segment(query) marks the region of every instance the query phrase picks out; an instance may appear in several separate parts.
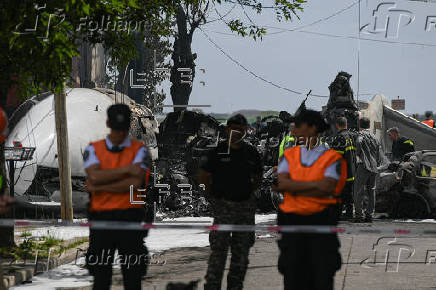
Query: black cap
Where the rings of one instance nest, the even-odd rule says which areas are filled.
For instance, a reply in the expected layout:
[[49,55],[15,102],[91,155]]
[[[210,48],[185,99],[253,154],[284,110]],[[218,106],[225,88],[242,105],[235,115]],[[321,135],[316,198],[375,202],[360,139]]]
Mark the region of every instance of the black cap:
[[305,109],[295,116],[295,124],[298,128],[301,124],[305,123],[310,126],[315,126],[317,129],[317,133],[322,133],[328,130],[329,129],[329,125],[325,119],[322,115],[321,112],[313,110],[307,109]]
[[113,129],[114,130],[127,131],[130,129],[130,125],[131,111],[129,107],[127,105],[123,104],[114,104],[109,107],[107,111],[109,128]]
[[241,114],[237,114],[231,117],[227,120],[227,124],[228,126],[233,125],[248,126],[248,122],[246,118]]

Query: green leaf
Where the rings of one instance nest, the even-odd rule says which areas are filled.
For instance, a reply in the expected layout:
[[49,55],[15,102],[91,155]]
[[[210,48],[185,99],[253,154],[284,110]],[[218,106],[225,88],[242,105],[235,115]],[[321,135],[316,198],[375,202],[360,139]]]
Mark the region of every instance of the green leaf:
[[137,8],[139,9],[140,7],[136,2],[135,0],[129,0],[128,2],[128,6],[132,8]]
[[90,6],[89,4],[85,4],[83,7],[83,11],[88,17],[90,14]]

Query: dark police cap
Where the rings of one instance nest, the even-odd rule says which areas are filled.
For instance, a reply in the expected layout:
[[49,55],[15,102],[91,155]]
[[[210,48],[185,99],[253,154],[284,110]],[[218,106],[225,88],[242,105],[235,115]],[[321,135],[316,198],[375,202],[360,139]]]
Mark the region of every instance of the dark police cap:
[[123,104],[114,104],[109,107],[107,111],[109,127],[110,128],[114,130],[126,131],[129,130],[130,126],[131,112],[130,108],[127,105]]
[[241,114],[237,114],[231,117],[227,120],[227,124],[228,126],[233,125],[248,126],[248,122],[246,118]]

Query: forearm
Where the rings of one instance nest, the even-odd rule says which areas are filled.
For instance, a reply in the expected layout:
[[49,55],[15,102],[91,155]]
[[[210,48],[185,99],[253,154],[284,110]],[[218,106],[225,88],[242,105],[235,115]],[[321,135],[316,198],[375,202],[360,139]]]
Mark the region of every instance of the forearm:
[[113,182],[108,184],[98,185],[94,188],[96,193],[101,192],[118,193],[122,193],[129,192],[132,185],[134,189],[137,189],[142,186],[138,179],[139,178],[132,177],[128,178],[125,178],[121,180]]
[[293,195],[298,196],[315,197],[323,197],[330,196],[333,194],[330,192],[325,192],[321,190],[317,189],[319,190],[311,190],[300,192],[293,193]]
[[305,192],[316,191],[318,187],[316,181],[304,182],[295,181],[291,179],[287,178],[288,179],[280,178],[279,177],[278,184],[278,190],[292,193],[301,192]]
[[280,191],[284,191],[297,196],[301,196],[320,197],[329,196],[333,195],[336,187],[337,182],[334,178],[327,177],[321,180],[311,181],[306,182],[300,181],[296,181],[291,179],[285,174],[279,174],[278,181],[278,187]]
[[119,167],[121,168],[109,169],[96,169],[92,171],[93,172],[89,174],[89,180],[91,184],[96,185],[106,185],[111,184],[128,176],[128,167]]

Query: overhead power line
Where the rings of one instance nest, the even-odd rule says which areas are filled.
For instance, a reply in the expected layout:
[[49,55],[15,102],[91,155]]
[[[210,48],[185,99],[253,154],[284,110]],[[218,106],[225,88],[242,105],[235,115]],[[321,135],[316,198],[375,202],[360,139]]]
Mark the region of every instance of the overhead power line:
[[334,38],[340,38],[357,40],[361,40],[373,42],[387,43],[391,44],[410,45],[420,46],[429,47],[436,47],[436,44],[423,43],[413,42],[399,42],[395,41],[383,40],[373,39],[355,36],[347,36],[331,34],[308,31],[301,30],[303,31],[297,31],[295,32],[310,34],[317,35]]
[[[265,26],[265,28],[271,28],[281,30],[281,31],[273,33],[268,33],[270,34],[268,35],[285,33],[289,31],[295,31],[303,29],[320,23],[326,21],[339,15],[348,10],[349,10],[361,2],[363,0],[357,0],[359,1],[353,3],[346,7],[337,11],[330,15],[317,20],[308,24],[302,25],[294,28],[288,29],[278,27],[270,26]],[[221,15],[215,7],[215,8],[216,13],[220,16],[220,18],[216,20],[220,20],[226,24],[227,25],[229,24],[224,20],[227,15]],[[247,14],[247,12],[243,9],[244,13],[251,23],[254,23],[251,19]],[[232,2],[230,3],[234,3],[236,2]],[[226,33],[222,33],[220,34],[224,34]]]
[[337,11],[330,15],[317,20],[308,24],[299,26],[291,29],[284,29],[276,27],[270,26],[264,26],[267,28],[272,28],[284,30],[283,33],[289,31],[295,31],[303,29],[320,23],[326,21],[339,15],[348,10],[349,10],[361,2],[363,0],[358,0],[360,1],[355,2],[344,8]]
[[[268,35],[275,35],[283,33],[291,32],[295,32],[315,35],[333,38],[337,38],[357,40],[367,41],[372,42],[393,44],[406,45],[410,45],[428,47],[436,47],[436,44],[423,43],[415,42],[402,42],[386,40],[366,38],[361,36],[349,36],[333,34],[302,30],[308,27],[310,27],[328,20],[337,16],[359,4],[363,0],[359,0],[342,9],[341,9],[330,15],[317,20],[308,24],[303,25],[293,28],[287,28],[272,26],[265,26],[265,28],[270,28],[275,29],[280,31],[276,32],[268,33]],[[211,32],[224,35],[235,36],[237,37],[237,35],[233,33],[229,33],[218,31],[211,31]],[[224,20],[225,16],[222,16],[220,20],[227,24]]]
[[243,4],[241,2],[240,4],[244,14],[248,20],[249,20],[252,25],[256,25],[249,15],[248,14],[245,9]]
[[[242,64],[230,55],[220,46],[200,27],[199,28],[203,33],[207,40],[214,45],[214,47],[218,49],[220,52],[237,65],[250,74],[256,78],[261,80],[277,88],[293,93],[298,95],[302,95],[303,93],[296,90],[287,88],[269,80],[268,80],[254,72],[249,69]],[[316,97],[324,98],[328,98],[330,96],[325,96],[311,93],[310,95]]]
[[[359,0],[337,11],[332,14],[317,20],[308,24],[302,25],[294,28],[288,29],[278,27],[270,26],[265,26],[265,28],[271,28],[279,30],[278,32],[268,33],[268,35],[279,34],[288,32],[292,32],[313,33],[306,31],[299,31],[302,29],[313,26],[322,22],[327,21],[349,10],[360,3],[363,0]],[[228,58],[233,62],[249,73],[255,77],[276,87],[293,93],[301,95],[302,93],[295,90],[290,89],[283,87],[260,76],[247,68],[231,56],[221,47],[207,35],[205,31],[201,29],[204,34],[208,40],[210,42]],[[236,2],[230,1],[226,1],[235,4],[239,3],[241,6],[247,19],[254,25],[254,23],[245,10],[243,6],[245,6],[240,1]],[[221,15],[215,6],[216,13],[220,16],[218,20],[222,21],[224,24],[228,25],[228,23],[224,20],[229,13],[225,15]],[[220,32],[216,31],[211,31],[215,33],[234,36],[239,36],[231,33]],[[322,98],[328,98],[329,96],[314,94],[310,93],[311,96]],[[359,94],[362,95],[375,95],[373,94]],[[328,36],[325,33],[324,36]],[[340,35],[335,37],[341,37]],[[232,9],[235,7],[234,5]]]
[[[344,39],[359,40],[367,41],[372,42],[384,43],[400,45],[408,45],[428,47],[436,47],[436,44],[423,43],[413,42],[399,42],[395,41],[383,40],[373,39],[355,36],[348,36],[317,32],[302,30],[298,30],[286,29],[277,27],[269,26],[269,28],[272,28],[280,30],[287,30],[283,32],[293,32],[307,34],[322,36],[332,38]],[[232,33],[230,33],[219,31],[214,31],[210,31],[217,34],[232,36],[236,37],[239,36]],[[273,33],[269,33],[269,35],[284,33],[281,31]]]
[[[230,8],[229,11],[228,11],[223,15],[222,15],[218,13],[217,13],[219,17],[219,18],[208,21],[205,23],[203,24],[207,24],[212,23],[218,21],[223,21],[223,19],[229,15],[234,9],[236,6],[236,4],[234,4],[233,7]],[[216,7],[215,6],[215,11],[217,11]]]

